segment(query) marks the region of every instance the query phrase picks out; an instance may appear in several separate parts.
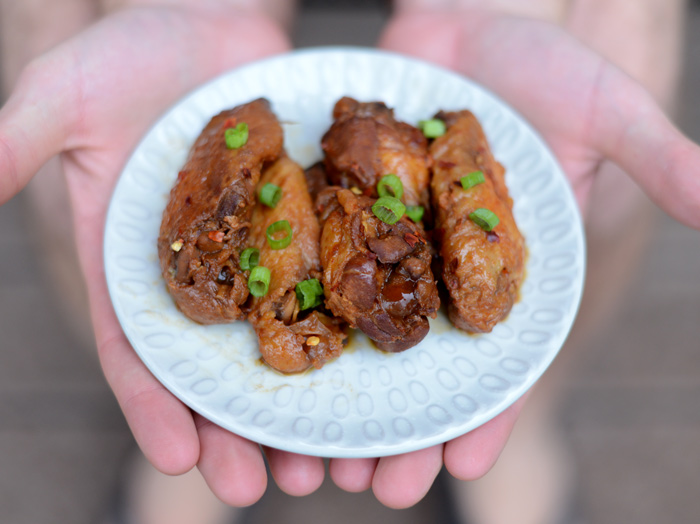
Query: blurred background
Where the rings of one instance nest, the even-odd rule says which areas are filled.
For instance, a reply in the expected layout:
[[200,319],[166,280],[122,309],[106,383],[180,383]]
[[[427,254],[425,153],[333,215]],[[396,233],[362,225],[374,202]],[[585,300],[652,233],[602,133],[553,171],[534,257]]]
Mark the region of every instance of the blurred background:
[[[576,522],[596,524],[632,522],[644,524],[700,522],[700,326],[700,233],[681,226],[655,209],[646,254],[628,276],[632,280],[619,307],[610,311],[608,321],[594,334],[567,373],[565,384],[559,390],[558,420],[568,441],[576,466]],[[64,297],[51,286],[42,263],[37,260],[42,239],[34,235],[25,193],[0,208],[0,522],[10,524],[94,524],[112,503],[126,457],[134,451],[133,441],[118,407],[104,381],[89,340],[70,320]],[[271,483],[266,496],[245,514],[245,523],[355,522],[391,524],[395,523],[458,522],[445,488],[444,478],[440,478],[427,497],[412,509],[396,511],[383,508],[369,493],[348,495],[326,482],[316,494],[299,500],[283,494]],[[370,0],[350,2],[306,2],[294,29],[295,44],[302,47],[328,44],[373,45],[388,15],[384,3]],[[679,126],[696,141],[700,143],[700,6],[694,3],[685,22],[684,60],[681,85],[677,102]]]

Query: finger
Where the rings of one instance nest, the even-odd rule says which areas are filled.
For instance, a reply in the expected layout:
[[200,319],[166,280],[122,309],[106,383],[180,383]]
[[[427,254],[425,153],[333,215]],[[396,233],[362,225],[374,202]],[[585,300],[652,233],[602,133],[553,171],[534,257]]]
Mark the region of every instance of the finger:
[[372,486],[374,494],[379,501],[386,506],[393,509],[403,509],[413,506],[427,494],[442,466],[443,445],[438,445],[426,449],[405,454],[380,458],[373,479]]
[[21,190],[45,162],[63,150],[77,114],[77,83],[73,82],[75,67],[71,57],[63,54],[50,53],[31,62],[19,78],[16,88],[0,112],[0,204],[4,203]]
[[486,474],[495,464],[509,437],[527,397],[523,396],[498,416],[472,431],[447,443],[444,452],[444,462],[447,470],[455,477],[461,480],[476,480]]
[[329,474],[336,485],[343,490],[353,493],[358,493],[369,489],[372,485],[372,481],[377,464],[379,459],[373,458],[367,459],[331,459],[329,463]]
[[188,408],[167,391],[144,366],[135,353],[122,333],[118,331],[115,335],[105,338],[98,346],[99,355],[106,378],[115,395],[130,428],[139,446],[148,460],[160,471],[167,474],[181,474],[187,472],[196,464],[199,454],[199,443],[192,416]]
[[199,415],[195,416],[201,449],[198,467],[208,485],[212,491],[220,500],[229,505],[239,507],[248,506],[258,501],[265,492],[267,485],[267,476],[264,462],[260,448],[257,444],[232,433],[218,426]]
[[308,456],[282,451],[273,448],[265,447],[265,451],[273,478],[281,490],[291,496],[303,496],[311,494],[321,486],[325,475],[325,468],[322,458]]
[[692,227],[700,228],[700,147],[688,139],[673,125],[648,92],[640,85],[612,66],[608,65],[601,70],[592,109],[591,136],[598,148],[636,180],[653,201],[673,217]]

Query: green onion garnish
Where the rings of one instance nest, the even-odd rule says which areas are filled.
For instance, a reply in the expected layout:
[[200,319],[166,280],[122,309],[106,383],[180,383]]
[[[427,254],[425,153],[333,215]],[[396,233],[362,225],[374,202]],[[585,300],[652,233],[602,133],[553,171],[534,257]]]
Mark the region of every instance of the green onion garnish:
[[382,177],[377,185],[377,190],[379,197],[384,197],[386,196],[393,197],[400,200],[403,195],[403,185],[399,177],[394,174],[387,174]]
[[430,119],[428,120],[423,120],[419,121],[419,127],[423,133],[426,138],[436,138],[445,134],[446,130],[445,122],[439,119]]
[[485,182],[485,178],[482,171],[474,171],[460,178],[460,182],[462,186],[465,190],[469,189],[477,185]]
[[297,298],[300,306],[300,310],[303,310],[316,307],[322,303],[322,299],[324,295],[323,287],[317,278],[313,278],[298,283],[295,289]]
[[491,231],[498,225],[500,221],[497,215],[491,211],[485,208],[478,208],[473,212],[469,214],[469,218],[477,225],[485,231]]
[[393,197],[387,196],[378,199],[371,208],[376,217],[382,221],[390,225],[394,224],[399,221],[406,211],[405,205],[399,200]]
[[[276,250],[282,249],[288,246],[291,242],[293,233],[290,223],[286,220],[283,220],[272,223],[266,230],[266,234],[269,246],[273,249]],[[279,232],[284,232],[285,236],[281,238],[277,238]]]
[[266,183],[262,188],[259,195],[260,202],[271,208],[275,208],[277,204],[280,200],[283,194],[282,189],[278,186],[271,183]]
[[248,287],[252,295],[256,297],[262,297],[266,295],[268,291],[270,282],[271,274],[269,269],[263,266],[255,266],[251,272],[248,281]]
[[249,131],[247,123],[240,122],[242,123],[237,124],[235,128],[229,128],[225,130],[225,141],[228,149],[238,149],[247,143]]
[[255,248],[246,248],[241,252],[239,262],[240,268],[243,270],[251,270],[259,264],[260,254],[259,249]]
[[417,223],[421,221],[425,211],[423,206],[417,205],[411,205],[406,207],[406,214],[413,222]]

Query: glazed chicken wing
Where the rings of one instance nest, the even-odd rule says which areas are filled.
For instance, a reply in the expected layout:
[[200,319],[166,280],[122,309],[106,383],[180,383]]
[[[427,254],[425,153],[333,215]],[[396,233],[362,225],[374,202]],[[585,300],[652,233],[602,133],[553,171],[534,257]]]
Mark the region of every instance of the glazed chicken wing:
[[[246,243],[250,218],[255,200],[254,191],[264,164],[275,160],[282,153],[283,139],[282,130],[267,101],[259,99],[219,114],[210,121],[197,139],[170,195],[170,199],[164,212],[158,240],[158,250],[162,273],[172,296],[180,310],[191,319],[204,324],[229,322],[242,318],[241,306],[248,298],[247,275],[239,267],[239,252]],[[228,128],[234,128],[240,124],[248,124],[248,141],[236,148],[228,148],[225,135]]]
[[[437,238],[443,266],[443,279],[450,296],[449,317],[456,326],[469,332],[490,332],[495,324],[506,317],[518,295],[523,276],[525,253],[524,241],[512,215],[512,203],[504,179],[505,169],[493,157],[480,124],[472,113],[465,111],[437,114],[447,125],[447,133],[434,140],[430,147],[433,163],[433,175],[431,186]],[[471,214],[480,209],[489,211],[498,217],[499,223],[491,230],[489,224],[478,225],[479,220],[470,218]],[[483,183],[477,173],[476,185],[465,190],[460,182],[461,178],[477,172],[483,173]]]
[[[265,362],[279,371],[286,373],[300,372],[310,367],[320,368],[326,362],[340,355],[345,335],[340,322],[316,310],[301,310],[295,289],[298,283],[320,276],[319,249],[320,230],[302,168],[284,156],[263,172],[259,185],[259,191],[267,184],[273,184],[281,189],[283,195],[274,208],[260,203],[255,207],[250,227],[249,246],[259,248],[259,265],[270,270],[269,288],[264,297],[253,297],[248,319],[254,327],[258,336],[260,351]],[[268,228],[281,221],[287,221],[291,229],[291,242],[285,247],[274,250],[268,238]],[[270,233],[274,241],[278,237]]]
[[426,139],[420,131],[411,125],[395,120],[392,110],[381,102],[362,103],[345,96],[336,103],[333,114],[334,122],[322,139],[322,148],[325,154],[325,166],[331,182],[343,188],[358,188],[370,196],[376,196],[376,186],[382,176],[391,173],[398,176],[404,187],[403,201],[408,205],[421,205],[427,208],[429,201],[429,159]]
[[431,268],[432,251],[421,226],[405,216],[392,225],[379,219],[371,209],[378,195],[377,186],[384,175],[393,174],[401,181],[403,193],[401,199],[405,204],[428,206],[429,158],[426,139],[416,128],[395,120],[392,110],[380,102],[361,103],[346,97],[338,101],[334,109],[334,122],[323,138],[324,166],[330,179],[336,186],[327,188],[317,200],[323,227],[321,242],[321,260],[327,304],[333,313],[363,331],[384,351],[402,351],[420,342],[429,331],[428,317],[434,318],[439,307],[439,299]]
[[332,312],[369,336],[379,348],[388,351],[402,351],[420,342],[429,331],[428,317],[434,318],[439,307],[438,293],[431,269],[431,250],[420,227],[405,216],[391,226],[374,216],[371,208],[375,200],[369,197],[356,195],[350,190],[330,187],[321,194],[317,202],[323,225],[321,240],[321,264],[324,269],[323,280],[327,306]]

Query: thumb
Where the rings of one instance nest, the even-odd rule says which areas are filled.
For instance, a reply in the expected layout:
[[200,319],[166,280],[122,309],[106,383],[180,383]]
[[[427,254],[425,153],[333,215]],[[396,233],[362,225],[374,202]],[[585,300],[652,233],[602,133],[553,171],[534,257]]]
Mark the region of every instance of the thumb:
[[601,72],[596,96],[592,106],[591,135],[596,147],[617,164],[634,179],[654,202],[671,216],[689,226],[700,229],[700,147],[687,138],[675,127],[646,90],[614,67],[605,67]]
[[66,149],[71,129],[78,116],[79,84],[74,79],[74,65],[66,63],[71,58],[61,58],[55,51],[34,60],[24,70],[7,102],[0,111],[0,204],[6,202],[23,188],[47,160]]

